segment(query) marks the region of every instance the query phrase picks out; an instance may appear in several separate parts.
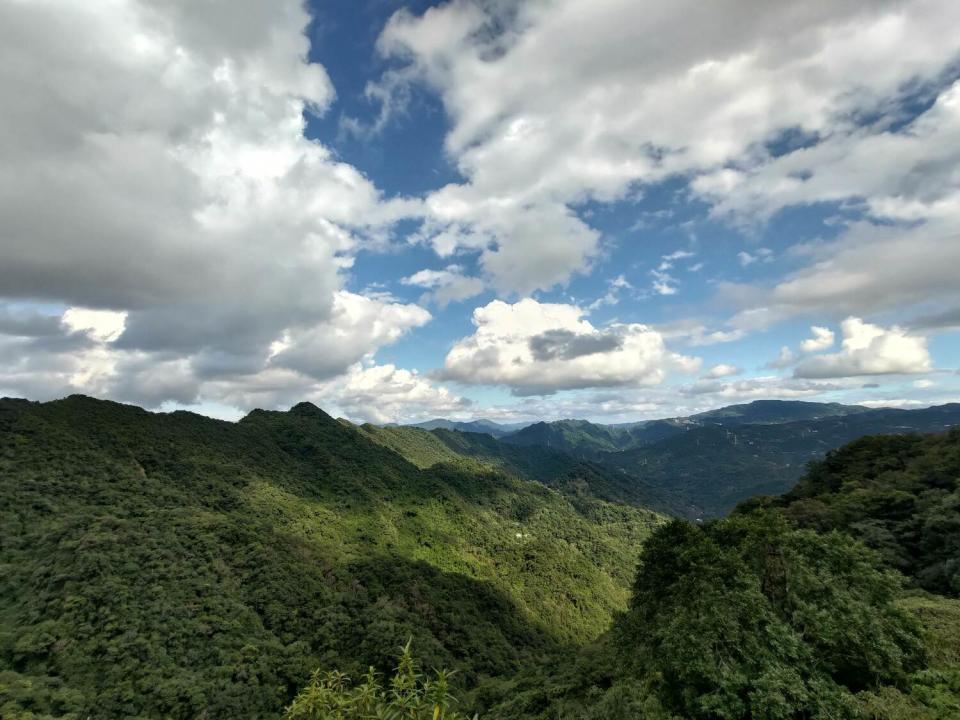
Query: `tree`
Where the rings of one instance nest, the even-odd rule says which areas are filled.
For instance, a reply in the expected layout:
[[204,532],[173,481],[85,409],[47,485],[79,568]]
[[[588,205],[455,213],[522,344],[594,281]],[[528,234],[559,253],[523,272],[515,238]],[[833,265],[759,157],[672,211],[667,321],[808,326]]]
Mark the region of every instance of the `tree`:
[[760,717],[772,719],[855,716],[853,692],[901,682],[923,662],[917,621],[894,604],[902,579],[881,567],[876,553],[838,533],[823,534],[791,529],[778,513],[759,512],[697,527],[679,519],[657,531],[644,547],[630,609],[618,625],[619,644],[640,675],[651,675],[663,705],[688,718],[737,718]]
[[359,685],[351,686],[349,678],[337,670],[324,673],[318,670],[313,673],[310,683],[299,693],[286,711],[285,720],[464,720],[465,716],[452,709],[455,699],[450,692],[450,680],[452,673],[438,669],[433,679],[423,680],[417,669],[409,640],[403,649],[394,675],[387,687],[381,686],[372,666]]

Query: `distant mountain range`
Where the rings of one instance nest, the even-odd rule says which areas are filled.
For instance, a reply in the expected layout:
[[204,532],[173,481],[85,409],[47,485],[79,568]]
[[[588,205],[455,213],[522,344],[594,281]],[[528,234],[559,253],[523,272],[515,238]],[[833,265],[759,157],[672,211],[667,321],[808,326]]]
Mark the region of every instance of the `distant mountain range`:
[[[779,494],[787,491],[804,472],[807,463],[844,444],[865,435],[888,433],[937,432],[960,424],[960,403],[913,410],[881,408],[873,409],[854,405],[774,400],[764,400],[717,409],[687,417],[670,418],[623,425],[602,425],[578,419],[533,423],[510,433],[497,429],[497,446],[538,447],[588,463],[599,472],[599,487],[592,490],[600,496],[668,509],[680,507],[690,517],[711,517],[724,514],[741,501],[756,494]],[[447,430],[470,431],[456,425],[476,427],[476,423],[451,423]],[[512,452],[502,448],[504,458]],[[487,459],[494,451],[487,447]]]
[[456,421],[440,418],[430,420],[412,424],[407,426],[430,430],[442,429],[449,430],[455,430],[463,432],[486,433],[496,437],[502,437],[525,427],[531,423],[499,423],[485,419],[479,419],[471,421]]
[[776,400],[759,400],[749,403],[733,405],[685,417],[679,417],[615,424],[603,424],[577,419],[532,422],[500,423],[487,419],[460,421],[438,418],[408,425],[427,430],[444,429],[465,432],[486,433],[518,445],[545,445],[576,454],[621,450],[657,441],[676,434],[693,425],[714,423],[726,425],[747,424],[768,424],[818,419],[870,412],[870,408],[856,405]]

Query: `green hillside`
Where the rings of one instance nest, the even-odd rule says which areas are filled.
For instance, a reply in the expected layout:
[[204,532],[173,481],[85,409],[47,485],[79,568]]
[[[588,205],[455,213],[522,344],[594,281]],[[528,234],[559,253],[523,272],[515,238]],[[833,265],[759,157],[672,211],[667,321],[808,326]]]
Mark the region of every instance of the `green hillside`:
[[341,667],[354,674],[370,664],[384,671],[393,665],[396,648],[410,637],[426,665],[459,667],[461,684],[472,686],[484,675],[511,673],[529,657],[594,638],[625,604],[641,542],[662,519],[651,512],[583,497],[575,505],[556,491],[499,471],[440,464],[426,471],[305,403],[286,413],[255,411],[238,423],[219,422],[188,413],[150,414],[137,408],[76,396],[48,404],[0,401],[0,715],[35,717],[275,717],[315,667]]
[[[940,720],[960,717],[960,601],[956,597],[957,488],[960,471],[960,435],[869,437],[831,454],[782,499],[755,499],[729,518],[697,524],[598,499],[592,489],[609,476],[586,477],[593,466],[545,448],[508,447],[530,454],[526,468],[489,435],[353,427],[306,403],[285,412],[255,411],[236,424],[185,413],[153,414],[128,406],[76,396],[53,403],[0,400],[0,717],[21,720],[268,718],[362,720],[402,712],[411,719],[472,715],[498,720],[793,720],[832,719]],[[452,679],[433,668],[456,669]]]
[[773,502],[774,506],[783,508],[787,516],[799,525],[823,531],[837,529],[850,533],[881,553],[890,565],[911,576],[926,590],[960,596],[960,428],[942,435],[866,437],[831,453],[822,461],[812,466],[808,474],[789,493]]
[[[939,432],[960,424],[960,405],[949,404],[926,409],[910,410],[870,410],[788,422],[691,424],[675,435],[640,447],[599,455],[598,463],[638,478],[651,487],[676,495],[696,514],[712,518],[727,513],[740,502],[754,495],[785,493],[801,478],[810,462],[821,459],[827,452],[866,435],[886,433]],[[817,413],[823,410],[823,404],[815,404]]]
[[484,688],[490,716],[505,720],[565,718],[579,720],[647,720],[776,718],[786,720],[817,718],[891,720],[955,720],[960,717],[960,600],[920,589],[955,595],[960,537],[957,489],[960,478],[960,429],[940,436],[870,436],[830,454],[781,499],[759,498],[740,507],[732,517],[696,525],[678,520],[658,529],[643,547],[630,608],[599,641],[584,648],[574,657],[554,657],[514,678]]
[[440,463],[454,463],[462,460],[463,456],[446,445],[434,432],[414,426],[380,426],[369,424],[355,426],[359,433],[376,443],[394,451],[421,469],[425,469]]
[[556,488],[577,503],[582,498],[597,498],[611,502],[653,509],[672,515],[688,515],[689,504],[671,491],[653,487],[627,471],[576,457],[565,452],[540,445],[517,446],[483,433],[464,432],[439,428],[429,431],[410,426],[378,426],[366,424],[359,427],[359,431],[375,442],[395,451],[419,467],[424,468],[440,463],[466,463],[468,467],[490,468],[497,469]]
[[712,422],[728,425],[751,424],[774,424],[845,416],[872,412],[869,408],[863,406],[790,400],[758,400],[748,403],[732,405],[693,415],[690,419],[701,423]]
[[599,425],[583,420],[561,420],[557,421],[536,423],[503,437],[503,442],[524,446],[534,445],[547,447],[578,457],[593,457],[602,452],[612,452],[623,448],[630,440],[630,434],[628,430],[611,426]]

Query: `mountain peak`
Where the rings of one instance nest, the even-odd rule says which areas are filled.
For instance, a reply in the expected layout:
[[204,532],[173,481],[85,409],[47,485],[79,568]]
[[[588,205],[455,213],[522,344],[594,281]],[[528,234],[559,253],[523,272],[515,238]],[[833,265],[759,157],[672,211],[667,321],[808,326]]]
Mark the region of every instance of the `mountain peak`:
[[321,417],[325,419],[333,420],[333,418],[319,407],[312,403],[307,401],[303,401],[291,407],[288,413],[294,415],[313,417]]

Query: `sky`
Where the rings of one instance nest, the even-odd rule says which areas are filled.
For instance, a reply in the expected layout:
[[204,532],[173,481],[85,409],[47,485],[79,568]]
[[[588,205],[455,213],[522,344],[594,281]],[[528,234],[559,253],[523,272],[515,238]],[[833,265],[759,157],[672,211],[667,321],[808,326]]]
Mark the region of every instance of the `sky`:
[[0,0],[0,370],[0,395],[46,400],[81,393],[164,411],[183,409],[232,420],[255,408],[285,408],[304,400],[356,421],[407,422],[437,417],[510,421],[575,417],[610,423],[683,415],[733,403],[775,398],[914,408],[960,400],[960,5],[954,0],[869,1],[623,0],[313,0]]

